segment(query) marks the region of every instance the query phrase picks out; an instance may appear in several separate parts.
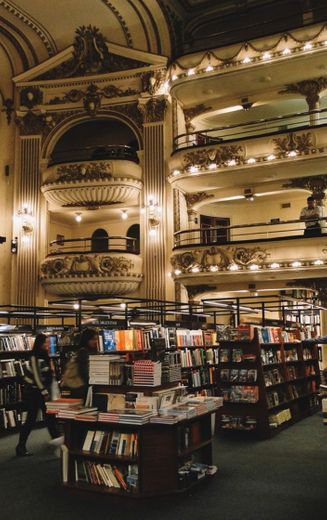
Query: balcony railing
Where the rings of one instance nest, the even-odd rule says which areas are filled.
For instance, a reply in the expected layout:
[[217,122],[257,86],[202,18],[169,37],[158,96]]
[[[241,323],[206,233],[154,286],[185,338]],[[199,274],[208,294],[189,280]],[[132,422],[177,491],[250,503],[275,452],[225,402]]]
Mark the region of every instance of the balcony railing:
[[103,145],[99,146],[89,146],[81,148],[75,148],[67,150],[63,150],[53,153],[51,159],[49,166],[69,162],[76,162],[100,160],[125,160],[138,163],[139,161],[136,150],[134,148],[124,145]]
[[297,129],[302,129],[311,128],[317,126],[323,126],[327,124],[327,109],[322,109],[299,113],[288,114],[270,118],[252,121],[242,124],[227,125],[191,133],[185,133],[177,136],[174,140],[174,151],[177,151],[188,148],[212,145],[223,144],[233,141],[266,135],[272,135]]
[[[259,223],[229,226],[205,227],[195,228],[179,231],[174,234],[174,249],[193,246],[225,244],[243,242],[249,242],[279,240],[288,240],[294,238],[304,237],[304,231],[305,225],[303,221],[299,220],[293,220],[281,221],[278,219],[273,219],[268,223]],[[327,218],[325,217],[319,220],[322,233],[327,233]],[[316,218],[314,221],[306,221],[314,223],[317,222]]]
[[139,254],[139,241],[138,239],[126,236],[111,236],[109,237],[93,237],[71,239],[55,240],[50,242],[48,255],[55,256],[55,255],[70,254],[99,253],[103,253],[107,252],[110,253],[123,252],[135,254]]

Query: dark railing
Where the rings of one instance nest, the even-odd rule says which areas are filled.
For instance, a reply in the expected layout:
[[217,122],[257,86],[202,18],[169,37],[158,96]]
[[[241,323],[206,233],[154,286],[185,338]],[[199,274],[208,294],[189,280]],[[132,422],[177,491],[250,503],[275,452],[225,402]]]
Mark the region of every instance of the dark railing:
[[[305,226],[304,222],[300,220],[294,220],[280,221],[274,218],[271,222],[229,226],[203,227],[179,231],[174,233],[174,248],[186,247],[198,245],[210,245],[231,243],[240,242],[252,242],[270,240],[287,239],[303,237]],[[320,219],[321,233],[327,232],[327,218]],[[318,221],[314,219],[313,223]]]
[[63,254],[81,254],[88,253],[121,252],[139,254],[139,240],[135,238],[124,236],[112,236],[108,237],[101,237],[91,238],[93,237],[71,239],[57,240],[51,241],[49,245],[49,255],[53,256]]
[[115,160],[119,159],[122,160],[126,160],[138,163],[139,162],[137,152],[134,148],[124,145],[102,145],[100,146],[88,146],[81,148],[75,148],[58,151],[53,153],[51,159],[50,166],[57,164],[71,162],[76,162],[112,159]]
[[258,137],[292,130],[324,125],[327,125],[327,108],[320,110],[316,110],[300,113],[289,114],[265,119],[261,119],[241,124],[236,124],[217,127],[192,133],[185,133],[177,136],[174,140],[174,152],[186,148],[198,146],[204,146],[229,142],[231,141],[253,137]]

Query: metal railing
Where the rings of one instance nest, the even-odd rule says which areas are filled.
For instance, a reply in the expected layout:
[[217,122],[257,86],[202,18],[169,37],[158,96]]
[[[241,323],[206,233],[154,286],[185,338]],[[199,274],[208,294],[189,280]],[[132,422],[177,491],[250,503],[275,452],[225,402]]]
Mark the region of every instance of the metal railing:
[[100,160],[126,160],[138,163],[139,161],[136,150],[130,146],[122,145],[103,145],[99,146],[88,146],[81,148],[75,148],[53,152],[49,166],[69,162],[76,162]]
[[[293,220],[281,221],[278,219],[273,219],[269,222],[229,226],[203,227],[179,231],[174,233],[174,248],[178,248],[194,246],[225,244],[239,242],[252,242],[269,240],[290,239],[308,236],[304,234],[305,226],[304,222],[300,220]],[[322,234],[327,232],[327,217],[319,219]],[[313,224],[318,220],[306,221]]]
[[97,237],[93,238],[91,237],[71,239],[55,240],[50,242],[49,247],[48,255],[52,256],[64,254],[74,254],[114,252],[124,252],[128,253],[139,254],[139,241],[138,239],[126,236],[110,236],[108,237]]
[[216,144],[222,144],[236,140],[257,137],[285,132],[297,129],[302,129],[325,125],[327,124],[327,109],[322,109],[299,113],[290,114],[247,122],[247,123],[222,126],[190,133],[179,134],[174,140],[174,151],[191,147],[204,146]]

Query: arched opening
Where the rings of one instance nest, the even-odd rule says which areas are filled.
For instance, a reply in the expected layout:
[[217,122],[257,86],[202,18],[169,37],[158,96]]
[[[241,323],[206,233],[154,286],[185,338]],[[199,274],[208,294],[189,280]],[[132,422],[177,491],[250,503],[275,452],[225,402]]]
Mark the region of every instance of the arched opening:
[[107,231],[101,228],[97,228],[93,233],[91,239],[91,251],[94,252],[103,252],[108,251],[109,237]]
[[98,119],[85,121],[70,128],[58,141],[55,146],[51,155],[51,164],[57,164],[65,162],[110,159],[123,159],[138,162],[136,151],[139,149],[138,141],[132,129],[125,123],[113,118],[111,119]]
[[140,252],[140,225],[138,224],[133,224],[133,225],[129,227],[127,233],[127,237],[128,237],[134,240],[128,240],[128,249],[135,252],[137,254],[141,253]]

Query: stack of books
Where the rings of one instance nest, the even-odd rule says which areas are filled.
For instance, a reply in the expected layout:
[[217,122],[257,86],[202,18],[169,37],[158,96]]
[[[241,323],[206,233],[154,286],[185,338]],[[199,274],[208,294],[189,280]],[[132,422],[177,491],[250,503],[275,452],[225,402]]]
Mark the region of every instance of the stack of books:
[[95,412],[97,412],[97,408],[95,407],[91,408],[87,407],[82,407],[80,408],[71,408],[63,409],[58,412],[57,417],[59,419],[76,419],[77,416],[83,415],[83,417],[87,416],[89,415],[94,416]]
[[89,385],[121,385],[123,381],[124,361],[120,356],[94,355],[90,355],[89,358]]
[[161,370],[162,366],[160,362],[154,362],[150,360],[138,360],[134,362],[133,373],[133,386],[146,386],[153,387],[161,385]]
[[154,416],[150,418],[150,423],[155,424],[175,424],[179,422],[181,420],[180,417],[179,417],[175,415],[169,415],[162,413],[161,412],[158,416]]
[[129,424],[142,425],[148,423],[150,418],[153,414],[152,412],[140,410],[132,409],[127,409],[123,410],[113,410],[109,412],[100,412],[98,418],[99,422],[107,422],[114,423]]
[[30,336],[22,335],[7,335],[5,336],[0,336],[0,351],[22,351],[31,350],[34,342],[34,337]]
[[46,402],[46,408],[47,414],[58,414],[63,411],[66,410],[66,411],[71,410],[69,411],[81,409],[83,405],[83,400],[81,399],[65,398],[61,398],[56,400]]
[[125,433],[117,431],[99,431],[89,430],[86,434],[82,448],[83,451],[88,452],[105,455],[111,455],[131,457],[136,457],[138,452],[138,433]]

